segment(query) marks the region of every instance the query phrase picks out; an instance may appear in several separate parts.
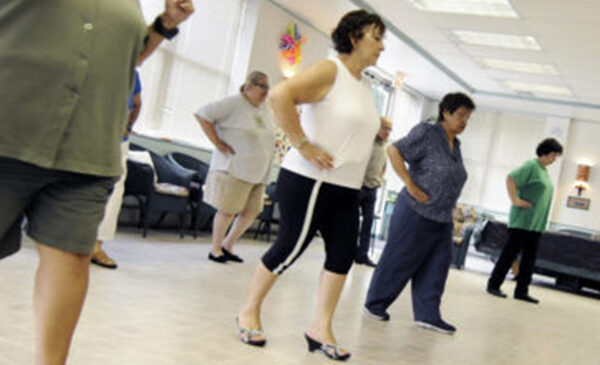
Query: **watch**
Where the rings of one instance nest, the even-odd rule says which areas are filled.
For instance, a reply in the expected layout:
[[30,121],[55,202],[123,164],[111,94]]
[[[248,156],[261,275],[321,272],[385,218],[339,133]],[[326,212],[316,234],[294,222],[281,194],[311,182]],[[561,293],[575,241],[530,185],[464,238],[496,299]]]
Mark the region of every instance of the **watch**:
[[155,20],[152,26],[152,27],[154,31],[168,40],[170,40],[175,37],[178,33],[180,28],[176,27],[174,29],[168,30],[164,25],[161,16],[158,16]]

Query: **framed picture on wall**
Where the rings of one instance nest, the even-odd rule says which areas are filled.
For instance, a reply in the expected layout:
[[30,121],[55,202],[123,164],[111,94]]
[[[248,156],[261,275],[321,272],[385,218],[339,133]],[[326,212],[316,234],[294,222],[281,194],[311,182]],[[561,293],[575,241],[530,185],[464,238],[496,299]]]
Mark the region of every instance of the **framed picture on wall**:
[[569,196],[567,202],[567,207],[585,210],[589,210],[590,205],[591,201],[589,198],[583,198],[575,196]]

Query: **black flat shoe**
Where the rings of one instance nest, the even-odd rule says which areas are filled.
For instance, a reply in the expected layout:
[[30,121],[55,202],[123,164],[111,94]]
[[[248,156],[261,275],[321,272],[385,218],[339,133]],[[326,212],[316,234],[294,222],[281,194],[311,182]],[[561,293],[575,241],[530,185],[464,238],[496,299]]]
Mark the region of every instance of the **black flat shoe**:
[[222,248],[223,254],[226,258],[227,261],[231,261],[241,263],[245,262],[244,261],[241,257],[230,252],[224,248]]
[[502,291],[498,288],[493,288],[487,287],[486,292],[487,290],[487,293],[491,294],[491,295],[503,298],[507,298],[507,294]]
[[223,254],[219,256],[214,255],[211,253],[213,252],[209,253],[208,258],[209,260],[220,263],[226,263],[228,260],[225,254]]
[[520,295],[515,294],[514,297],[514,299],[520,300],[531,303],[535,304],[539,304],[539,300],[528,295],[529,294],[523,294],[525,295],[519,294]]
[[304,335],[306,339],[308,344],[308,348],[309,352],[313,352],[317,350],[321,351],[324,355],[331,359],[341,361],[345,361],[352,355],[348,352],[346,352],[337,345],[327,344],[325,345],[315,340],[309,336],[305,333]]
[[377,264],[372,261],[368,256],[363,256],[365,257],[356,257],[354,261],[358,264],[362,264],[373,268],[377,266]]

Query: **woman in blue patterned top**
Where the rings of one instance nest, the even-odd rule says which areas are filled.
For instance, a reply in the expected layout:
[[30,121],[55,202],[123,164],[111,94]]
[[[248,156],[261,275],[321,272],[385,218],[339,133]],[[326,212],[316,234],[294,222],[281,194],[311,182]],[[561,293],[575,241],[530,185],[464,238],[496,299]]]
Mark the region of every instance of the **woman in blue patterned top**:
[[460,194],[467,177],[460,148],[460,142],[456,136],[463,132],[475,105],[467,95],[460,93],[453,93],[445,95],[439,106],[438,120],[421,122],[411,130],[408,135],[389,146],[387,151],[392,167],[406,185],[398,197],[391,220],[388,241],[371,281],[365,305],[365,315],[380,320],[389,320],[387,309],[399,295],[409,280],[411,280],[413,309],[415,321],[419,326],[450,334],[455,332],[456,328],[442,320],[439,309],[451,258],[452,230],[452,211]]

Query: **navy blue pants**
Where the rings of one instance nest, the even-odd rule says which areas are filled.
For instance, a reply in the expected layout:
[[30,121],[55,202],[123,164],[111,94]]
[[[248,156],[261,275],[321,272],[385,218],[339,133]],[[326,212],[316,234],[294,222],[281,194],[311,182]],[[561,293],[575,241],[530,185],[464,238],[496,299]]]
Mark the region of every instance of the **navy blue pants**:
[[377,188],[370,188],[363,186],[359,194],[359,204],[362,221],[360,226],[359,241],[356,256],[363,259],[368,257],[368,251],[370,246],[371,234],[374,217],[374,213],[377,194]]
[[388,240],[370,283],[365,306],[374,313],[384,313],[400,294],[410,279],[411,280],[413,311],[415,321],[434,321],[441,319],[440,304],[451,261],[452,223],[442,223],[424,218],[412,210],[401,196],[399,196],[392,215]]

